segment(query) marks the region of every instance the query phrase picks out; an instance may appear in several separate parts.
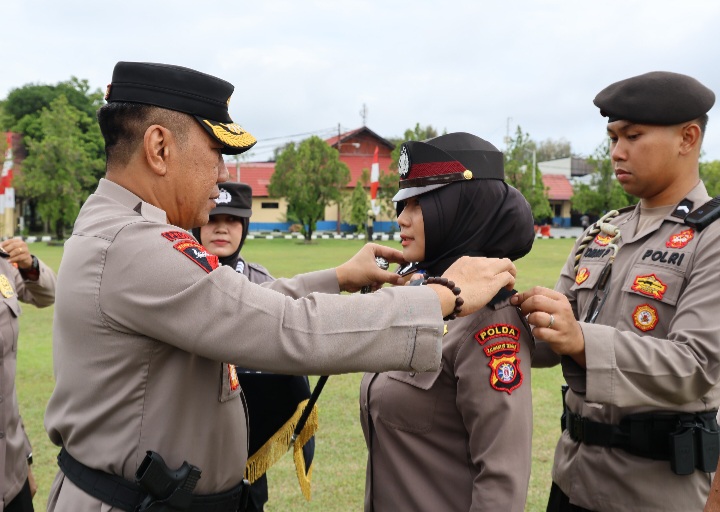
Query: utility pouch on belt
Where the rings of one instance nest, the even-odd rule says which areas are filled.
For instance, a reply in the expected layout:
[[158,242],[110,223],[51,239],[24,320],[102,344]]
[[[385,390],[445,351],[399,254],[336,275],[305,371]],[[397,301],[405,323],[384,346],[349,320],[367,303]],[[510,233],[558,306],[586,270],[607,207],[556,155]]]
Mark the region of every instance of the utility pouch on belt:
[[193,499],[192,492],[201,475],[201,470],[185,461],[177,470],[170,470],[157,452],[147,451],[146,457],[138,468],[135,477],[136,483],[149,494],[138,507],[137,512],[178,512],[187,511],[190,507]]
[[654,412],[631,414],[622,418],[619,424],[609,424],[593,421],[571,411],[564,402],[567,388],[563,387],[563,412],[561,420],[563,429],[567,431],[572,440],[590,445],[618,448],[636,456],[654,460],[669,461],[671,469],[676,475],[689,475],[698,470],[708,473],[716,471],[720,454],[720,432],[716,418],[717,410],[694,413]]

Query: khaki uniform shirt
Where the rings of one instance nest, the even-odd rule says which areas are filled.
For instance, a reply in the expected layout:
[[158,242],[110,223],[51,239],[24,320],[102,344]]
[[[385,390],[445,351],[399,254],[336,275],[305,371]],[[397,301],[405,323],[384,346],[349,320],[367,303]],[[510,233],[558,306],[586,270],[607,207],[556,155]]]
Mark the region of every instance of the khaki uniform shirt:
[[420,373],[397,371],[379,374],[365,374],[361,386],[361,421],[368,449],[365,512],[428,511],[458,512],[483,511],[523,512],[525,506],[531,463],[532,414],[530,372],[531,354],[534,344],[528,328],[518,310],[506,300],[471,315],[448,323],[448,334],[444,337],[441,369],[434,372]]
[[40,275],[38,281],[24,280],[20,272],[5,259],[0,259],[0,512],[19,493],[27,479],[28,470],[27,457],[32,452],[19,413],[15,384],[18,342],[18,318],[21,312],[19,301],[43,307],[53,304],[55,288],[55,273],[43,263],[39,262]]
[[[439,367],[442,325],[440,305],[434,292],[398,287],[368,296],[340,295],[334,269],[267,283],[268,288],[254,284],[230,267],[212,268],[218,264],[190,235],[166,223],[166,214],[113,182],[102,180],[96,192],[85,202],[66,245],[59,274],[53,333],[53,350],[56,385],[46,410],[45,425],[51,439],[84,465],[131,480],[148,449],[158,452],[172,469],[187,461],[203,470],[194,492],[203,495],[227,490],[241,482],[248,452],[244,399],[232,365],[291,374],[322,374],[399,369],[429,370]],[[107,506],[88,496],[59,474],[50,493],[48,510],[74,512],[107,510]]]
[[[562,358],[564,375],[571,389],[566,396],[570,410],[597,422],[618,424],[625,415],[651,411],[676,411],[699,412],[717,409],[720,404],[720,288],[718,282],[718,252],[720,248],[720,222],[715,222],[698,234],[680,219],[669,215],[635,235],[639,206],[633,211],[623,213],[611,222],[620,228],[622,237],[612,271],[607,298],[594,324],[581,322],[585,343],[587,370],[581,368],[569,358]],[[695,471],[692,475],[679,476],[672,473],[669,461],[657,461],[632,455],[622,450],[576,443],[564,431],[556,450],[552,477],[574,504],[596,511],[630,512],[701,511],[709,493],[712,474]],[[585,319],[600,273],[608,258],[607,240],[599,235],[588,247],[580,261],[578,275],[573,271],[574,250],[564,267],[556,288],[568,296],[578,319]],[[701,182],[687,196],[696,210],[710,198]]]

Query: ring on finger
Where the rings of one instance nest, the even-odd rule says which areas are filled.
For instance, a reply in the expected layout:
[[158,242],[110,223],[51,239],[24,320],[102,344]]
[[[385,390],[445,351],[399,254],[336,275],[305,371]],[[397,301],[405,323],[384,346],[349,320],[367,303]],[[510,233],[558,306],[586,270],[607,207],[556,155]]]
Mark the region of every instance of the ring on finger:
[[554,315],[550,314],[549,324],[548,324],[547,328],[551,328],[553,326],[554,322]]

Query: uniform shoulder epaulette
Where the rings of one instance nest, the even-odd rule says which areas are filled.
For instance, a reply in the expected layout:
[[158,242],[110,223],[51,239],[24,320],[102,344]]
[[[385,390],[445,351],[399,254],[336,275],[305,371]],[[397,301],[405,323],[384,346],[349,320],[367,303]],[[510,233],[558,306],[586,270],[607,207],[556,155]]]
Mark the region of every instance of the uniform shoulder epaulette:
[[720,196],[716,196],[684,217],[684,223],[695,229],[699,232],[711,224],[720,217]]

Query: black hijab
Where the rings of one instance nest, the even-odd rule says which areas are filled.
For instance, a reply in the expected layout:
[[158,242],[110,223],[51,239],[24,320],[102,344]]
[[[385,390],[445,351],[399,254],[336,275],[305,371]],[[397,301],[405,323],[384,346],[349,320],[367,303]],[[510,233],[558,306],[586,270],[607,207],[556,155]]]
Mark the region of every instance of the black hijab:
[[[454,261],[463,256],[477,256],[518,259],[529,252],[535,239],[534,224],[530,206],[520,192],[501,180],[488,179],[456,182],[417,196],[422,211],[425,233],[425,260],[417,265],[417,269],[425,270],[430,276],[441,276]],[[404,205],[398,204],[400,212]]]

